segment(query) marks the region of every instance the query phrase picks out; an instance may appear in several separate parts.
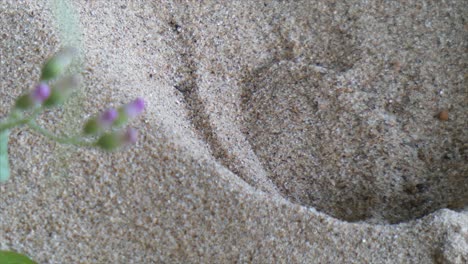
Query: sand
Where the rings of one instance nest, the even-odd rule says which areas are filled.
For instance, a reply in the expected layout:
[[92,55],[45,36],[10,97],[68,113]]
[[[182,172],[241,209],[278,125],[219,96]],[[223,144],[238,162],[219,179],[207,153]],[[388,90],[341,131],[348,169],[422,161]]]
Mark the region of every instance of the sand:
[[[468,9],[463,1],[290,1],[192,1],[91,1],[73,1],[81,25],[82,51],[85,61],[82,72],[83,87],[64,107],[43,113],[38,123],[55,131],[69,133],[79,128],[88,117],[110,106],[118,106],[138,96],[147,100],[146,114],[131,124],[140,130],[140,139],[136,146],[114,153],[56,144],[24,128],[12,130],[9,147],[12,178],[0,187],[0,248],[22,252],[43,263],[468,263],[468,112],[467,63]],[[31,89],[39,77],[41,63],[63,44],[48,1],[6,1],[0,4],[0,117],[6,115],[17,96]],[[448,113],[448,118],[438,116],[441,111]]]

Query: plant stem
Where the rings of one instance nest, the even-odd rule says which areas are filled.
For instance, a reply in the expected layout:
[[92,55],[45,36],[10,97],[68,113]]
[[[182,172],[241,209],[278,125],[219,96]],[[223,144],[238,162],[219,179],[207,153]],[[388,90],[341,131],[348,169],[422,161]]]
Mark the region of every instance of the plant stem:
[[25,119],[14,120],[5,122],[6,123],[0,123],[0,132],[2,132],[10,129],[16,126],[23,125],[27,123],[28,123],[29,119],[25,118]]
[[9,134],[8,130],[17,126],[27,125],[33,130],[49,139],[50,139],[59,143],[65,144],[69,144],[82,147],[90,147],[95,145],[94,143],[82,140],[78,137],[64,137],[58,136],[45,129],[37,124],[34,119],[42,110],[41,108],[37,108],[29,117],[22,118],[22,116],[20,113],[16,112],[9,117],[4,123],[0,122],[0,133],[5,133]]
[[29,117],[23,117],[23,116],[22,112],[15,109],[13,109],[11,113],[5,122],[0,122],[0,132],[10,129],[14,127],[27,124],[31,120],[37,117],[37,115],[44,109],[40,108],[36,108],[30,115]]
[[6,130],[0,131],[0,183],[8,180],[10,176],[9,162],[8,157],[8,144],[9,130],[5,129]]
[[27,124],[31,129],[35,131],[49,139],[63,144],[69,144],[77,146],[85,147],[89,147],[94,146],[94,143],[85,141],[81,139],[78,137],[64,137],[58,136],[52,133],[40,126],[33,120],[28,120]]

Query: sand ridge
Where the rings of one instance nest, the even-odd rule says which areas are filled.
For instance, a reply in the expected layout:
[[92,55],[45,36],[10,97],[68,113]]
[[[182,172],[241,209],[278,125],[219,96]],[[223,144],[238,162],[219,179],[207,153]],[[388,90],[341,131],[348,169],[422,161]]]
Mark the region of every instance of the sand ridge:
[[[144,96],[148,102],[147,114],[133,124],[141,130],[142,139],[135,148],[124,152],[104,155],[96,150],[69,148],[54,144],[28,131],[12,133],[10,149],[13,178],[0,188],[0,248],[24,252],[43,263],[431,263],[462,263],[467,260],[467,189],[466,79],[464,71],[466,26],[463,22],[465,8],[462,1],[422,4],[417,1],[384,3],[310,1],[251,3],[241,1],[182,3],[170,1],[74,1],[82,23],[86,63],[83,74],[84,85],[81,99],[70,103],[76,109],[46,113],[50,120],[41,124],[61,130],[77,119],[137,96]],[[2,115],[15,97],[33,85],[41,62],[58,48],[58,39],[45,1],[26,1],[21,5],[9,1],[1,8],[1,63],[2,67],[1,94]],[[449,109],[450,119],[445,123],[434,117],[442,109]]]

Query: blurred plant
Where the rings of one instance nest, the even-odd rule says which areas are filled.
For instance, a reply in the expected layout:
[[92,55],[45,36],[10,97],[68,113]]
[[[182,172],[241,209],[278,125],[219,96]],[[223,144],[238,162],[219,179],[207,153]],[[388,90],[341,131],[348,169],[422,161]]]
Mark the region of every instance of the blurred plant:
[[28,93],[17,98],[16,102],[10,114],[5,120],[0,122],[0,182],[4,182],[8,180],[10,176],[8,157],[8,146],[9,130],[17,126],[26,126],[38,133],[50,139],[59,143],[85,147],[98,147],[107,151],[111,151],[123,146],[134,144],[137,140],[138,134],[136,129],[132,128],[123,128],[130,121],[135,118],[143,112],[146,104],[142,98],[138,98],[127,104],[117,109],[110,108],[90,119],[84,125],[83,130],[78,135],[71,137],[66,137],[58,136],[38,125],[35,120],[40,113],[47,109],[61,105],[70,95],[75,90],[79,87],[79,79],[77,75],[66,75],[67,69],[73,61],[77,51],[73,48],[67,47],[62,49],[45,63],[42,69],[40,80],[36,86]]
[[6,251],[0,250],[0,263],[5,264],[37,264],[37,263],[33,261],[25,255],[21,254],[11,251]]
[[[8,157],[8,145],[9,131],[13,128],[19,126],[26,126],[40,134],[59,143],[70,144],[77,146],[96,147],[106,150],[112,150],[122,146],[135,143],[137,139],[137,131],[132,128],[122,129],[125,125],[144,110],[144,101],[139,98],[116,110],[107,110],[88,121],[81,132],[76,137],[63,137],[55,135],[37,124],[35,120],[40,113],[46,109],[61,105],[79,85],[79,79],[77,75],[70,74],[69,66],[73,63],[72,70],[79,73],[83,60],[82,54],[77,54],[77,50],[84,50],[81,39],[82,33],[77,13],[70,0],[48,0],[49,8],[52,12],[58,36],[63,46],[77,47],[78,49],[65,47],[43,65],[40,80],[31,92],[18,98],[9,115],[4,119],[0,121],[0,184],[8,180],[10,176]],[[0,264],[32,264],[36,263],[25,255],[10,251],[0,251]],[[72,106],[74,101],[79,100],[76,92],[70,102]],[[90,122],[97,127],[93,130],[89,130]],[[65,116],[63,120],[69,125],[70,120]],[[58,152],[53,154],[61,156]]]

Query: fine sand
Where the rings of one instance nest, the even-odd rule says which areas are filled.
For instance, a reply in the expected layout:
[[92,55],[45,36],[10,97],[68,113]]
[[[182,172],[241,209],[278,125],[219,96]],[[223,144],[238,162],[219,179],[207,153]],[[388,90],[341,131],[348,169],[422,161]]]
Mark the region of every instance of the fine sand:
[[[465,1],[327,1],[123,1],[77,0],[72,3],[79,18],[81,46],[84,62],[82,73],[83,86],[63,108],[48,111],[39,118],[39,124],[58,133],[74,133],[88,117],[111,106],[119,106],[141,95],[147,102],[146,113],[131,124],[141,132],[137,145],[114,153],[55,144],[25,128],[11,131],[9,149],[12,178],[0,187],[0,248],[25,253],[41,263],[468,263],[468,8]],[[7,114],[16,97],[31,89],[39,77],[41,64],[68,40],[61,38],[49,1],[3,1],[0,5],[0,118]],[[440,111],[448,111],[448,119],[439,116]]]

